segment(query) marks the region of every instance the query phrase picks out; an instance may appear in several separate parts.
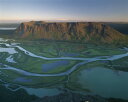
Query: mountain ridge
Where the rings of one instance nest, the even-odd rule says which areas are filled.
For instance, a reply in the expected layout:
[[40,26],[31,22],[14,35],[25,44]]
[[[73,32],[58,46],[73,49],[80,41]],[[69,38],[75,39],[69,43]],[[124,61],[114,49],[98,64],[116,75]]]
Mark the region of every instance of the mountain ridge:
[[15,30],[15,34],[17,37],[24,38],[40,39],[57,40],[74,41],[90,42],[88,41],[96,42],[101,42],[110,43],[120,41],[122,41],[126,39],[126,35],[123,34],[114,29],[109,26],[104,24],[105,23],[93,22],[52,22],[36,21],[33,21],[29,22],[25,22],[21,23],[19,27]]

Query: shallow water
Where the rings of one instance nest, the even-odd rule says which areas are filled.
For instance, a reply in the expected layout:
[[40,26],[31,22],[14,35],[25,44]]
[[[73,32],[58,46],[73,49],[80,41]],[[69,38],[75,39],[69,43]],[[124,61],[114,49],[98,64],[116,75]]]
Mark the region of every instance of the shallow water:
[[47,72],[54,69],[59,67],[68,65],[69,63],[69,61],[63,60],[61,61],[56,61],[52,63],[43,64],[42,67],[43,72]]
[[0,46],[0,52],[6,52],[10,54],[12,54],[19,53],[13,48],[1,48]]
[[[127,72],[117,71],[118,72],[109,69],[101,68],[89,68],[91,69],[87,69],[80,71],[81,75],[77,78],[79,78],[78,84],[79,82],[81,84],[83,88],[88,89],[92,91],[92,93],[94,93],[104,97],[110,97],[119,98],[128,99],[127,94],[128,96],[128,90],[127,85],[128,87],[128,80],[127,82],[128,77],[128,73]],[[124,57],[127,56],[128,56],[128,53],[110,56],[104,56],[89,58],[83,58],[77,57],[79,58],[73,57],[66,57],[50,58],[42,56],[39,56],[35,54],[30,52],[23,48],[19,45],[14,43],[15,44],[1,43],[3,44],[8,48],[0,48],[0,52],[8,52],[9,54],[13,54],[18,53],[16,49],[17,48],[23,52],[25,54],[29,56],[34,57],[40,58],[44,60],[55,60],[55,62],[46,64],[46,63],[42,65],[43,68],[41,69],[46,72],[61,66],[68,65],[66,64],[70,63],[70,60],[78,60],[82,62],[77,63],[72,67],[68,70],[64,72],[52,74],[44,74],[32,73],[28,71],[23,70],[18,68],[12,67],[8,65],[5,64],[4,68],[0,68],[1,71],[4,70],[14,71],[18,73],[19,74],[31,77],[58,77],[68,75],[75,71],[75,70],[79,68],[79,66],[84,65],[91,62],[98,61],[102,61],[100,62],[105,63],[109,60],[113,61]],[[53,95],[57,95],[58,94],[62,92],[56,88],[49,89],[47,88],[40,88],[34,89],[36,88],[32,88],[20,87],[26,90],[30,95],[34,94],[35,95],[41,97]],[[21,82],[19,83],[26,82],[30,82],[34,80],[32,80],[26,79],[19,76],[13,81],[16,82]],[[15,61],[9,57],[6,60],[11,63]],[[59,61],[56,61],[57,60]]]
[[0,30],[15,30],[17,28],[10,28],[0,27]]
[[83,88],[87,88],[88,89],[94,93],[101,96],[106,97],[110,97],[119,98],[128,99],[128,72],[119,71],[115,71],[110,69],[102,68],[91,68],[91,70],[87,71],[89,70],[85,69],[80,72],[80,76],[78,78],[79,82],[77,82],[81,84]]
[[28,79],[23,77],[19,77],[15,79],[12,81],[17,82],[29,82],[27,83],[32,82],[32,79]]
[[61,93],[63,91],[58,90],[60,89],[52,88],[36,88],[38,89],[34,88],[24,88],[27,92],[27,93],[31,95],[35,95],[42,98],[43,97],[47,96],[51,96],[56,95]]

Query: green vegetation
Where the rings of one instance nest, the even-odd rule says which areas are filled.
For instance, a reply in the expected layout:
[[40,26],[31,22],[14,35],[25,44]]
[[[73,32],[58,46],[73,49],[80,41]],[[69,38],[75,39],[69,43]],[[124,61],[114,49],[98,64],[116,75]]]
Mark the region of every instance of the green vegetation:
[[76,57],[90,57],[105,56],[109,56],[119,54],[127,52],[120,49],[121,48],[111,45],[101,45],[101,46],[90,44],[82,43],[84,44],[80,43],[72,43],[64,42],[60,42],[48,41],[50,42],[44,41],[39,41],[41,42],[35,41],[32,41],[28,42],[21,42],[21,45],[20,46],[33,53],[37,55],[48,57]]
[[31,102],[38,99],[39,98],[33,95],[28,95],[28,93],[23,89],[21,89],[15,92],[13,92],[8,89],[2,85],[0,83],[0,91],[1,89],[0,93],[0,97],[1,95],[0,100],[2,102],[11,102],[9,101],[14,102]]
[[115,70],[119,70],[128,72],[128,57],[125,57],[117,60],[111,61],[110,62],[107,66],[110,68],[114,69]]
[[[51,76],[53,77],[42,77],[30,76],[26,76],[21,74],[14,71],[6,70],[2,70],[2,73],[4,73],[0,75],[2,80],[6,81],[4,82],[12,83],[13,86],[13,84],[16,85],[14,84],[21,85],[30,87],[37,88],[50,87],[64,83],[67,79],[67,76],[62,76],[58,77],[54,76],[56,77]],[[22,78],[27,80],[26,81],[22,80],[24,81],[20,80],[15,80],[18,78]]]
[[[121,70],[125,71],[128,70],[126,66],[127,66],[127,58],[128,57],[113,61],[96,61],[85,64],[77,67],[78,68],[68,75],[60,76],[45,77],[33,76],[27,76],[12,70],[3,70],[1,69],[2,74],[0,74],[1,79],[8,83],[21,85],[29,87],[38,88],[61,86],[62,86],[67,89],[74,90],[82,92],[89,92],[91,91],[87,89],[82,87],[81,85],[77,83],[78,79],[79,73],[81,70],[86,69],[97,67],[112,68],[112,69]],[[14,40],[16,41],[6,41],[8,42],[5,42],[10,44],[16,42],[21,44],[18,45],[36,55],[51,58],[67,57],[82,58],[90,58],[102,56],[111,56],[126,53],[126,51],[116,46],[106,46],[108,45],[103,46],[99,46],[92,44],[75,43],[67,42],[44,41],[32,41],[18,40],[20,41]],[[33,57],[24,53],[24,52],[19,49],[15,47],[11,47],[9,48],[14,48],[18,53],[12,54],[12,55],[6,52],[0,52],[0,58],[1,62],[0,67],[1,68],[7,67],[4,65],[7,65],[11,67],[15,67],[15,68],[24,70],[28,72],[43,74],[53,74],[65,72],[67,71],[77,64],[82,62],[83,61],[71,60],[45,60],[37,57]],[[62,65],[56,67],[45,72],[45,71],[41,65],[45,64],[49,65],[53,63],[59,62],[57,61],[66,61],[70,64]],[[7,59],[11,56],[15,62],[8,62]],[[8,47],[3,44],[0,44],[2,48],[8,48]],[[124,65],[125,69],[121,67]],[[121,65],[117,67],[116,65]],[[23,80],[18,80],[21,78]],[[54,66],[54,64],[53,64],[53,68]]]

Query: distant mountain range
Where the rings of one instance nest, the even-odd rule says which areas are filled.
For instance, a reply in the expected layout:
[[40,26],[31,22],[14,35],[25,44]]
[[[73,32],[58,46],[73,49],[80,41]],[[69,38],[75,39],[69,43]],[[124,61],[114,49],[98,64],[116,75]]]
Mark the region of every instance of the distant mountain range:
[[108,43],[123,42],[127,40],[128,36],[123,34],[116,30],[110,27],[110,26],[103,23],[91,22],[52,22],[34,21],[30,21],[32,22],[27,22],[21,23],[19,27],[15,30],[15,36],[20,37],[18,38],[33,39],[42,39],[55,40],[72,41],[90,42],[101,42]]
[[128,34],[128,23],[126,22],[106,22],[104,23],[115,29],[124,34]]

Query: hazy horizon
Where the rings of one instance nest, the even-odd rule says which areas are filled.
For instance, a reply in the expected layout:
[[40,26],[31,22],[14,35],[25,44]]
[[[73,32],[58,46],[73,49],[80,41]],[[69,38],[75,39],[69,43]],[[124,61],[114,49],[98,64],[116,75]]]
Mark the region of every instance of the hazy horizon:
[[41,19],[43,20],[37,20],[39,19],[35,20],[37,19],[33,20],[0,20],[0,23],[20,23],[25,22],[38,21],[51,22],[107,22],[105,23],[109,22],[113,22],[117,23],[115,22],[120,23],[128,23],[128,21],[99,21],[87,20],[89,21],[85,20],[58,20],[60,19],[56,20],[45,20]]
[[62,22],[69,21],[74,21],[101,22],[128,22],[128,0],[0,0],[0,23],[16,22],[33,21],[64,21]]

